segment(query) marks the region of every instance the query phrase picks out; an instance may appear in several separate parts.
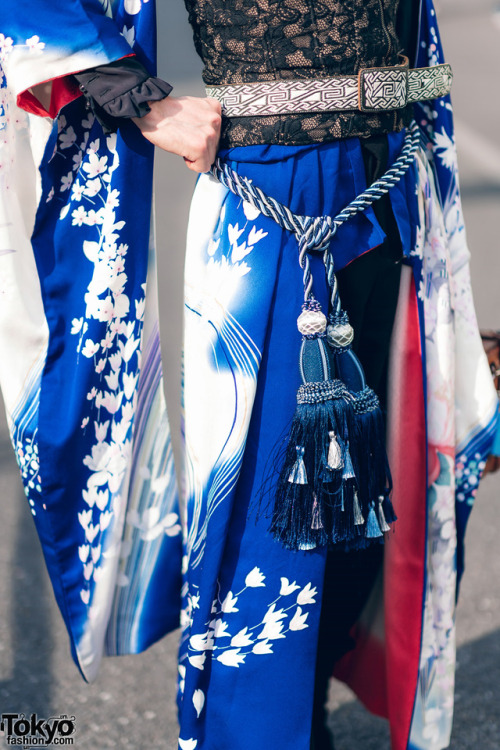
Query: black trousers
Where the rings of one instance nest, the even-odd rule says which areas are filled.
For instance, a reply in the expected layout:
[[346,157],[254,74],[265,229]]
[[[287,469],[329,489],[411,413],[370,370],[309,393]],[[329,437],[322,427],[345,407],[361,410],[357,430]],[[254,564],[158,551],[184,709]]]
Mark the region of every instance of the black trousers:
[[[387,401],[387,380],[389,349],[399,290],[402,250],[399,234],[388,195],[374,205],[376,216],[386,235],[384,243],[357,259],[337,274],[341,303],[348,314],[355,333],[353,347],[363,366],[367,383],[377,394],[385,412]],[[383,544],[375,544],[366,550],[347,552],[333,549],[328,552],[325,573],[324,590],[319,633],[313,717],[313,733],[320,732],[326,718],[324,706],[330,677],[335,663],[354,645],[349,633],[365,605],[383,561]],[[369,185],[387,169],[387,142],[384,136],[367,139],[362,144],[367,180]],[[316,747],[323,747],[319,736],[315,743]]]

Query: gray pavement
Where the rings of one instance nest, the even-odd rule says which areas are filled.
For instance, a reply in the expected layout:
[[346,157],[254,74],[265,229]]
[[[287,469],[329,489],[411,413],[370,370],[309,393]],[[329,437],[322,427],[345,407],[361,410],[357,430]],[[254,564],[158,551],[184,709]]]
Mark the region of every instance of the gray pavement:
[[[136,750],[175,750],[177,729],[175,717],[176,633],[170,636],[141,656],[106,660],[97,681],[91,687],[84,683],[70,660],[67,639],[55,604],[8,440],[4,421],[0,422],[0,603],[0,712],[12,711],[49,716],[63,713],[76,715],[77,748],[127,747]],[[500,328],[499,294],[500,262],[498,225],[500,197],[500,150],[498,123],[500,105],[491,92],[498,91],[497,72],[500,29],[492,23],[491,2],[483,0],[441,0],[439,7],[445,48],[456,73],[454,96],[459,137],[459,155],[478,315],[481,325]],[[485,479],[469,527],[467,565],[458,614],[458,659],[455,724],[451,750],[500,750],[500,544],[500,478]],[[157,161],[157,195],[162,336],[166,366],[166,387],[173,430],[178,433],[179,371],[183,249],[190,194],[195,179],[179,160],[161,153]],[[182,0],[160,4],[159,70],[176,88],[176,93],[200,93],[199,65],[193,53]],[[369,715],[346,688],[336,682],[330,696],[331,720],[339,750],[389,750],[386,723]]]

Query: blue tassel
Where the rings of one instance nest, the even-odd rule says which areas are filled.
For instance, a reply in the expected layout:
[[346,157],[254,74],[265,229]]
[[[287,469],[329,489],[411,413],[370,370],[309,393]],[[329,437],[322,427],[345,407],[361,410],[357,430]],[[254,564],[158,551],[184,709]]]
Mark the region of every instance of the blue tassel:
[[353,505],[354,523],[356,526],[360,526],[364,525],[365,521],[360,508],[358,493],[355,490],[354,494]]
[[344,463],[343,458],[343,453],[342,446],[337,439],[335,432],[332,429],[329,433],[330,442],[328,452],[327,465],[329,469],[336,470],[343,468]]
[[314,496],[312,514],[312,519],[311,528],[314,530],[319,530],[324,528],[321,519],[319,504],[317,500],[316,496]]
[[383,533],[390,531],[390,526],[386,520],[383,507],[384,497],[382,494],[378,499],[378,519],[380,528]]
[[293,484],[306,485],[307,483],[307,475],[305,466],[303,458],[305,450],[302,446],[296,446],[297,457],[292,469],[288,478],[288,482]]
[[373,501],[370,503],[370,507],[366,524],[366,537],[369,539],[373,539],[382,537],[383,535],[378,522],[375,510],[375,504]]
[[344,466],[342,475],[342,479],[344,482],[350,479],[355,479],[356,476],[353,465],[349,448],[349,443],[346,443],[344,451],[344,461],[343,459]]
[[[336,545],[346,550],[360,549],[380,538],[395,517],[389,498],[391,482],[385,448],[384,424],[377,397],[366,385],[359,361],[347,346],[338,355],[325,345],[325,318],[315,300],[307,302],[297,324],[304,337],[300,352],[300,371],[303,383],[297,392],[297,407],[292,423],[276,488],[270,528],[275,538],[288,550],[304,550],[325,544]],[[340,352],[339,341],[352,337],[345,320],[330,336]],[[378,519],[374,499],[383,496]]]

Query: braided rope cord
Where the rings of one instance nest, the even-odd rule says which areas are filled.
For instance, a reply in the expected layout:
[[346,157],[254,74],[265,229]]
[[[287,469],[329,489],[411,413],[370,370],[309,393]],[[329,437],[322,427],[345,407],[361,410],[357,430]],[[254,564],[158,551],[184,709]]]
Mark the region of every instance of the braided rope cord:
[[309,262],[308,253],[314,251],[323,252],[327,278],[331,291],[332,312],[338,316],[341,312],[341,306],[334,269],[333,255],[330,251],[330,242],[340,225],[353,216],[364,211],[396,185],[410,167],[421,144],[421,131],[414,120],[407,130],[402,150],[393,165],[376,181],[368,188],[354,199],[334,217],[326,216],[317,217],[294,214],[289,208],[272,197],[267,195],[248,178],[240,176],[226,163],[220,159],[216,160],[211,170],[213,176],[232,192],[255,207],[264,215],[272,219],[282,228],[294,233],[297,239],[299,248],[299,263],[303,271],[304,299],[306,303],[313,299],[312,290],[313,280]]

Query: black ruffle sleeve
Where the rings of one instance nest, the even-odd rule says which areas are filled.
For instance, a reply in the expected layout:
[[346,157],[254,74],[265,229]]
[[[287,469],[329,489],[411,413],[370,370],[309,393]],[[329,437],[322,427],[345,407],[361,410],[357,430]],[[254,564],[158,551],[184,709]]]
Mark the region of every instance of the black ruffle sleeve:
[[147,70],[135,57],[130,56],[108,64],[85,70],[74,75],[91,108],[106,132],[113,132],[119,125],[118,120],[123,118],[142,117],[150,111],[148,102],[160,100],[169,95],[172,90],[172,86],[159,78],[151,76]]

